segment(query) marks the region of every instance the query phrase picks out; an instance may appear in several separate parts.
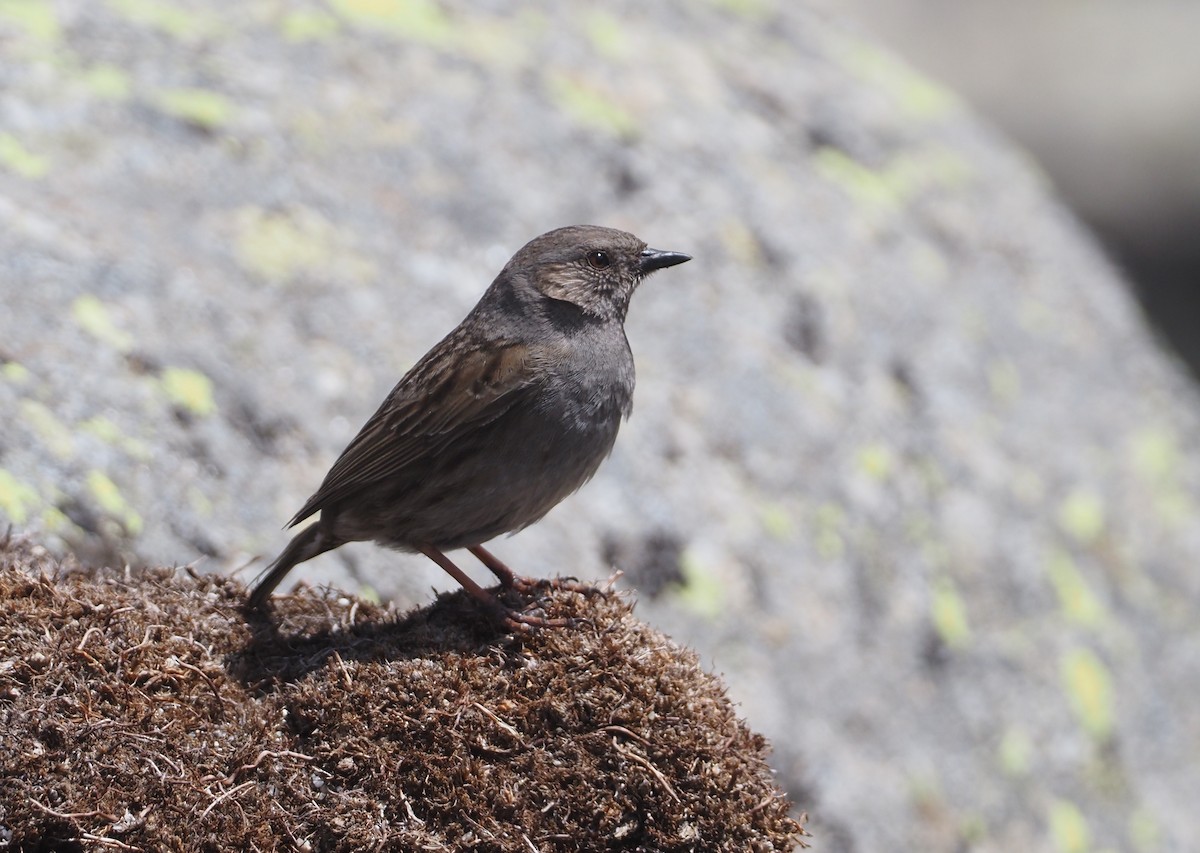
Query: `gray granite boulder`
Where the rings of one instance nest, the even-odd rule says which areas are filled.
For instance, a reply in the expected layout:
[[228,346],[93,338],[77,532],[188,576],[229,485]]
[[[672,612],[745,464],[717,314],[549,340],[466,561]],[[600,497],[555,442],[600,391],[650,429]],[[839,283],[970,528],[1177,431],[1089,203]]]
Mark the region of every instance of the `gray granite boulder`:
[[[1124,284],[1023,158],[950,95],[834,23],[799,6],[754,2],[527,6],[454,3],[62,3],[0,5],[0,516],[58,548],[101,561],[191,563],[248,578],[287,541],[281,528],[396,379],[465,313],[511,253],[533,235],[572,221],[620,226],[696,260],[647,284],[634,300],[627,329],[640,371],[634,414],[600,476],[534,528],[496,544],[497,554],[528,574],[606,577],[615,563],[641,595],[639,615],[698,649],[724,673],[752,726],[773,738],[776,768],[824,850],[1193,850],[1200,842],[1193,806],[1200,787],[1200,599],[1196,393],[1149,335]],[[425,561],[360,544],[307,563],[296,578],[413,602],[453,583]]]

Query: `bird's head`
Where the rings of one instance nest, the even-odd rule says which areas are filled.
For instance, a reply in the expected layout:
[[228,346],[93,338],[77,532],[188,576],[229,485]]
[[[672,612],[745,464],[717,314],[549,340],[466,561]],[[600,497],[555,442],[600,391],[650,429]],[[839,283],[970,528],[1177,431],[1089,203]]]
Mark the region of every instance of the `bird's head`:
[[623,321],[632,295],[642,280],[653,271],[688,261],[690,256],[676,252],[652,249],[633,234],[600,226],[578,225],[560,228],[537,237],[516,253],[502,273],[531,287],[543,297],[572,305],[588,315],[601,319]]

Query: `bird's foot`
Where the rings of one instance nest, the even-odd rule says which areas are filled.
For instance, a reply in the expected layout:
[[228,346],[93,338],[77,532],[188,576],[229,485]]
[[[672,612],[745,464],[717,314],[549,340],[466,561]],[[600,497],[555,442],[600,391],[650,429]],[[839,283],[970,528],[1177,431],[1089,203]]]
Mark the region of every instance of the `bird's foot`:
[[505,590],[512,589],[524,595],[535,595],[550,590],[562,590],[578,593],[589,597],[607,592],[592,585],[582,583],[573,577],[548,579],[538,579],[519,575],[498,558],[482,546],[472,546],[468,550],[478,558],[497,578]]
[[568,618],[553,618],[512,608],[502,606],[498,614],[502,623],[507,629],[521,633],[528,634],[534,629],[571,627],[575,624],[575,620]]
[[566,617],[548,617],[543,609],[547,597],[546,593],[553,588],[549,582],[517,576],[519,582],[511,585],[503,584],[492,592],[497,619],[507,628],[527,634],[531,629],[571,627],[577,624],[577,619]]

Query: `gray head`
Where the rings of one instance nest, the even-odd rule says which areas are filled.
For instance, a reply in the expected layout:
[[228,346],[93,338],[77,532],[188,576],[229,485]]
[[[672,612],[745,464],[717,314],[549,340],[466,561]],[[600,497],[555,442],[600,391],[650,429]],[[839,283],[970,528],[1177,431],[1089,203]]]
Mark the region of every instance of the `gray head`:
[[515,254],[499,276],[519,286],[530,286],[544,297],[576,306],[585,313],[599,319],[623,321],[632,295],[642,280],[653,271],[688,261],[691,257],[682,253],[652,249],[633,234],[600,226],[576,225],[556,229],[533,239]]

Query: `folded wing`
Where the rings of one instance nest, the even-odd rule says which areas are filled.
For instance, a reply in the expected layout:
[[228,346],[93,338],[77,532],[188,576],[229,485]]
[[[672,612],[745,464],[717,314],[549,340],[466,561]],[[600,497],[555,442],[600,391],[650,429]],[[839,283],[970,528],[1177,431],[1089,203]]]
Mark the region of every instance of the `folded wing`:
[[403,475],[405,469],[414,462],[453,444],[457,438],[503,415],[533,389],[530,348],[522,343],[470,342],[451,336],[438,345],[405,375],[333,465],[319,489],[289,523],[289,527],[379,481]]

